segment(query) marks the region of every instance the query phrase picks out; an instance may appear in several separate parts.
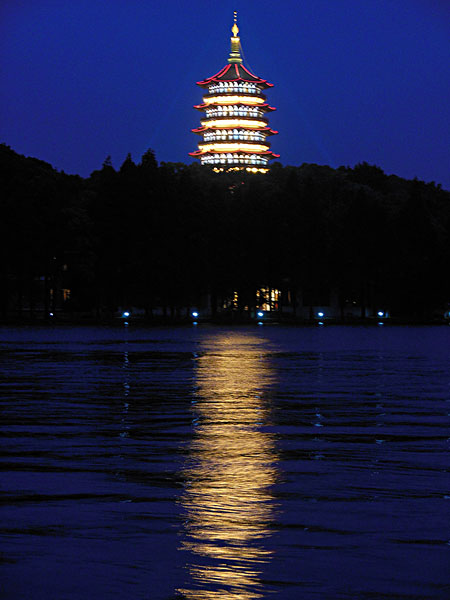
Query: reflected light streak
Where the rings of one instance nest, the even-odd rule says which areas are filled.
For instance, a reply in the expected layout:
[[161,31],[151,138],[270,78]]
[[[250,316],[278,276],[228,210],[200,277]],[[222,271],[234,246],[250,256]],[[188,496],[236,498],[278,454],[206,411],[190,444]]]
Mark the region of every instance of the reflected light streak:
[[268,359],[261,354],[260,348],[265,342],[260,338],[233,332],[214,339],[206,352],[199,355],[197,365],[198,400],[194,409],[194,417],[198,423],[190,449],[190,458],[186,473],[186,487],[182,500],[186,518],[182,548],[190,553],[189,572],[193,588],[178,590],[187,598],[197,600],[223,598],[234,600],[253,600],[261,597],[261,585],[260,578],[262,565],[270,559],[271,552],[264,547],[264,540],[270,534],[269,523],[274,519],[274,500],[270,489],[277,479],[275,445],[272,434],[263,430],[268,418],[266,393],[274,378]]

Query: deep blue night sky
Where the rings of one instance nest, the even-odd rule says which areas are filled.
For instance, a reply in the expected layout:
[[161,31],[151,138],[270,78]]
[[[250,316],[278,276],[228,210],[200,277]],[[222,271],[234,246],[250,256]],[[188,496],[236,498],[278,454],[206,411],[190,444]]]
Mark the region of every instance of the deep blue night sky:
[[0,140],[19,152],[46,160],[59,169],[85,176],[100,166],[108,154],[118,168],[129,151],[137,162],[148,147],[154,148],[158,161],[193,162],[187,153],[195,149],[198,138],[189,131],[199,124],[200,113],[191,107],[201,101],[202,92],[194,82],[213,74],[226,64],[233,10],[238,10],[241,40],[249,68],[276,85],[267,96],[277,111],[270,116],[270,125],[281,133],[271,141],[283,164],[299,165],[305,162],[340,166],[366,161],[403,177],[437,181],[450,190],[449,146],[450,134],[450,2],[443,0],[322,0],[270,2],[266,0],[212,1],[54,0],[3,0],[0,7],[0,47],[2,84],[0,94]]

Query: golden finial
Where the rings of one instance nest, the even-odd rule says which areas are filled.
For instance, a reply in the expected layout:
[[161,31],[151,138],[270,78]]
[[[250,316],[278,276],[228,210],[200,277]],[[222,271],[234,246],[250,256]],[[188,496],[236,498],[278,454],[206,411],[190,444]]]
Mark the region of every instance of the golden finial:
[[238,37],[239,29],[237,25],[237,13],[238,12],[234,11],[234,23],[231,30],[233,35],[231,38],[231,50],[228,61],[230,63],[242,63],[242,59],[240,53],[240,38]]
[[234,11],[234,23],[232,29],[233,36],[236,37],[239,32],[239,29],[237,25],[237,11]]

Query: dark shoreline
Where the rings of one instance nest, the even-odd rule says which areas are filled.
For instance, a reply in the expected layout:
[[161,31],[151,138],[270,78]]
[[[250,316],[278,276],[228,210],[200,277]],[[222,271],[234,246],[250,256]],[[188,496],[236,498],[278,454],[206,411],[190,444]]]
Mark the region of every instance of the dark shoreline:
[[297,327],[338,326],[378,326],[382,325],[395,326],[445,326],[450,325],[450,320],[442,318],[419,319],[409,318],[397,318],[393,317],[376,319],[370,317],[363,319],[337,319],[333,318],[313,319],[264,317],[260,319],[237,316],[227,316],[194,319],[190,317],[160,317],[146,318],[142,317],[126,318],[119,317],[107,318],[62,316],[58,316],[46,318],[12,317],[0,319],[0,326],[103,326],[115,326],[120,327],[125,324],[147,328],[166,326],[175,327],[206,325],[243,326],[254,325],[276,325]]

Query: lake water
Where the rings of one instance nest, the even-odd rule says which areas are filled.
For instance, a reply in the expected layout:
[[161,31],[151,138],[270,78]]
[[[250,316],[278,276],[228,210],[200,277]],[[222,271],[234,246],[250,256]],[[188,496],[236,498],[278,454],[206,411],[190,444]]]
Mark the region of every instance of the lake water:
[[0,328],[1,465],[2,469],[0,593],[1,599],[64,600],[167,600],[175,598],[202,600],[252,600],[260,598],[340,600],[450,599],[450,327],[298,327],[261,326],[225,328],[202,325],[183,328],[141,328],[132,324],[115,327]]

